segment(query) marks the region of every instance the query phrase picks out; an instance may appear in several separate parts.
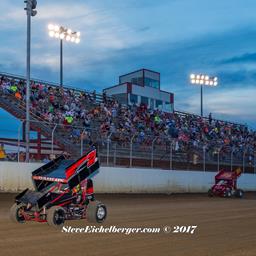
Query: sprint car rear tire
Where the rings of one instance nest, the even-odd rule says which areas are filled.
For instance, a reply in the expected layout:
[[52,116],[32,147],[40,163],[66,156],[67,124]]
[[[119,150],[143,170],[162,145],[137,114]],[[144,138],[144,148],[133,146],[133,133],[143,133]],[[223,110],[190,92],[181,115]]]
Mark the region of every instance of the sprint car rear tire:
[[87,207],[86,212],[86,218],[88,222],[96,223],[100,223],[104,222],[107,216],[107,210],[106,206],[102,203],[98,201],[90,201]]
[[238,188],[235,192],[235,197],[239,198],[243,198],[244,194],[243,190],[239,189]]
[[230,190],[228,189],[224,191],[224,197],[229,198],[233,195],[232,194]]
[[25,223],[25,219],[20,213],[21,209],[27,207],[23,204],[17,204],[15,203],[10,209],[10,218],[12,222],[17,223]]
[[49,209],[48,208],[47,215],[47,221],[48,225],[53,227],[56,228],[62,228],[63,224],[64,226],[65,218],[65,212],[64,208],[63,208],[59,206],[54,206]]

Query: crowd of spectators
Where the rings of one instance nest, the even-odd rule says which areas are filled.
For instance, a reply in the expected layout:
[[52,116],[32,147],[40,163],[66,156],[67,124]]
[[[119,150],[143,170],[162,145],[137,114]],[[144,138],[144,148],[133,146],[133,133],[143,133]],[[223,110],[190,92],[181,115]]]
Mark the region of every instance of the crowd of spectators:
[[[207,119],[196,115],[177,113],[168,113],[157,110],[149,110],[145,105],[119,108],[112,106],[108,108],[110,111],[108,115],[102,119],[102,128],[113,133],[111,137],[115,140],[130,143],[133,134],[137,134],[133,143],[141,144],[152,145],[152,140],[156,137],[155,145],[171,141],[174,145],[174,150],[179,151],[186,152],[190,150],[201,150],[205,148],[206,152],[211,152],[212,156],[218,154],[218,151],[228,154],[232,152],[235,157],[241,158],[244,152],[252,157],[256,149],[256,132],[248,129],[247,126],[212,119],[211,113]],[[118,117],[115,123],[116,116]]]
[[[37,116],[39,120],[54,124],[58,124],[57,130],[65,127],[65,133],[69,135],[74,141],[79,140],[81,135],[81,129],[85,128],[82,136],[86,136],[86,127],[90,129],[92,119],[95,114],[92,110],[88,110],[88,106],[96,102],[96,92],[88,93],[44,84],[32,82],[31,87],[31,94],[30,98],[31,104],[31,109],[35,116]],[[16,99],[22,103],[25,103],[26,97],[26,84],[24,80],[16,80],[5,77],[0,77],[0,90],[5,94],[12,94]]]
[[[85,140],[97,140],[97,142],[103,144],[107,142],[108,138],[122,146],[129,145],[132,137],[134,145],[147,146],[151,146],[154,139],[156,145],[162,145],[172,142],[175,151],[201,150],[205,148],[206,152],[210,152],[214,155],[219,151],[226,153],[233,152],[234,156],[241,157],[244,152],[248,152],[249,157],[253,157],[256,149],[256,132],[248,129],[245,125],[240,125],[213,119],[211,113],[207,119],[196,115],[177,113],[167,113],[160,110],[153,110],[149,109],[144,105],[123,106],[113,99],[103,94],[100,102],[98,101],[95,91],[91,93],[73,89],[69,89],[40,83],[32,82],[31,87],[31,110],[40,119],[50,123],[59,124],[69,137],[76,143],[80,142],[81,137]],[[0,77],[0,93],[10,94],[21,102],[25,102],[26,93],[25,80],[16,80],[5,77]]]

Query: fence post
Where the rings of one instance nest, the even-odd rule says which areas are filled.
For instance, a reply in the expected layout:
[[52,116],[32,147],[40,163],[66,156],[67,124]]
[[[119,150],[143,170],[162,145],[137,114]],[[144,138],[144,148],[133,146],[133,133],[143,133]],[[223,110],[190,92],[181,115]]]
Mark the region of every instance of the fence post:
[[53,156],[54,147],[53,143],[54,145],[54,133],[57,127],[57,123],[54,127],[54,129],[52,131],[52,135],[51,148],[51,153]]
[[245,173],[245,159],[248,148],[246,146],[245,149],[243,153],[243,168],[242,166],[243,170],[243,173]]
[[224,146],[220,146],[217,150],[218,155],[217,158],[217,172],[221,171],[220,170],[220,153],[223,147]]
[[170,140],[170,170],[174,169],[173,168],[172,164],[173,156],[173,142],[174,141]]
[[203,149],[203,170],[205,173],[206,169],[206,147],[204,144]]
[[81,157],[83,154],[83,150],[84,144],[83,146],[84,139],[84,135],[86,130],[84,129],[82,132],[80,137],[81,141],[80,155]]
[[233,157],[234,149],[232,149],[231,152],[231,172],[233,169]]
[[218,152],[217,161],[217,172],[221,171],[220,170],[220,154],[221,148],[218,148],[217,154]]
[[154,144],[157,138],[157,137],[153,139],[151,146],[151,168],[153,168],[154,154]]
[[132,162],[133,158],[132,160],[133,154],[132,150],[133,152],[133,141],[136,135],[133,135],[132,139],[131,137],[130,146],[130,167],[132,167]]
[[100,142],[97,146],[97,150],[98,158],[99,162],[101,162],[101,158],[100,147]]
[[117,147],[117,143],[115,143],[114,152],[114,166],[116,166],[116,153]]
[[110,134],[107,138],[107,166],[109,166],[109,158],[110,144],[110,139],[112,135],[112,133],[110,133]]
[[24,120],[22,120],[20,125],[18,129],[18,154],[17,159],[19,163],[20,161],[20,132],[22,125],[23,127]]
[[256,150],[254,153],[254,175],[256,172]]

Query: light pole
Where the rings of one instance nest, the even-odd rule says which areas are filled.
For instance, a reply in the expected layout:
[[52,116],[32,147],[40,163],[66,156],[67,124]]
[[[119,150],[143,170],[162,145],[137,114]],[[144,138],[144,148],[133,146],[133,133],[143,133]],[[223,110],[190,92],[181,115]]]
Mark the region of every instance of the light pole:
[[35,16],[37,13],[36,9],[35,11],[37,5],[37,1],[35,0],[28,0],[23,2],[27,5],[24,9],[26,11],[27,17],[27,47],[26,68],[26,123],[25,130],[26,137],[25,135],[26,141],[26,162],[29,162],[29,153],[30,133],[30,62],[31,42],[31,16]]
[[190,80],[191,84],[198,85],[200,85],[201,97],[201,116],[203,116],[203,86],[205,86],[216,87],[218,84],[218,78],[216,77],[211,77],[207,75],[201,74],[191,74],[190,76]]
[[75,32],[70,29],[66,28],[65,27],[51,24],[48,25],[49,35],[51,37],[55,37],[55,38],[60,40],[60,86],[63,86],[63,40],[69,41],[75,43],[80,43],[80,32]]

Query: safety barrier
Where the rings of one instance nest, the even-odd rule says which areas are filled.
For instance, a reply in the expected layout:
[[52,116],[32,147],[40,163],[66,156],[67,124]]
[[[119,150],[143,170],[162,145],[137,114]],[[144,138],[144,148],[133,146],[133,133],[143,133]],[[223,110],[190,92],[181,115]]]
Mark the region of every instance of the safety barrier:
[[[203,193],[207,191],[214,181],[215,172],[183,171],[150,169],[128,168],[106,167],[101,167],[100,172],[94,179],[95,189],[95,193],[163,193],[167,194],[174,193]],[[0,191],[7,192],[15,192],[20,191],[26,188],[33,188],[31,180],[31,172],[43,164],[31,163],[0,162]],[[238,181],[238,186],[246,191],[256,191],[256,175],[250,174],[243,174]]]

